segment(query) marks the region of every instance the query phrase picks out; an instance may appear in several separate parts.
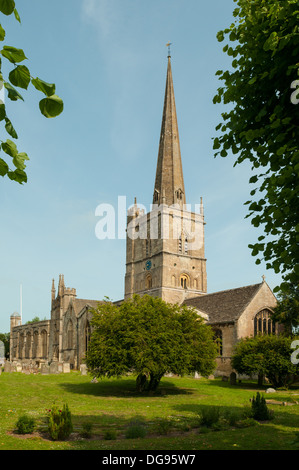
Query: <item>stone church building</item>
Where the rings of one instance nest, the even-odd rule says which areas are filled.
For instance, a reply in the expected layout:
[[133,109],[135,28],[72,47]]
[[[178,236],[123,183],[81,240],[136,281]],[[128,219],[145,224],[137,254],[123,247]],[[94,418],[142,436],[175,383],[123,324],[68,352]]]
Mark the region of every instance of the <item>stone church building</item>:
[[[270,314],[276,303],[276,298],[263,278],[262,282],[253,285],[212,293],[207,293],[207,281],[204,234],[205,221],[202,200],[198,208],[198,212],[189,211],[186,199],[174,92],[170,56],[168,62],[164,104],[152,208],[149,213],[145,213],[137,206],[137,201],[127,213],[126,269],[124,299],[130,298],[133,294],[158,296],[167,302],[187,305],[196,309],[198,313],[214,329],[218,347],[217,369],[215,373],[219,375],[228,375],[231,371],[230,360],[234,346],[240,338],[255,335],[261,332],[266,334],[277,333],[278,326],[272,322]],[[57,293],[53,281],[51,295],[51,319],[29,324],[22,325],[20,316],[16,313],[11,316],[10,355],[10,362],[33,363],[40,367],[44,364],[54,364],[62,371],[65,365],[70,369],[78,369],[84,358],[91,332],[90,321],[92,315],[89,308],[96,308],[100,300],[77,299],[76,289],[65,287],[64,276],[60,274]]]

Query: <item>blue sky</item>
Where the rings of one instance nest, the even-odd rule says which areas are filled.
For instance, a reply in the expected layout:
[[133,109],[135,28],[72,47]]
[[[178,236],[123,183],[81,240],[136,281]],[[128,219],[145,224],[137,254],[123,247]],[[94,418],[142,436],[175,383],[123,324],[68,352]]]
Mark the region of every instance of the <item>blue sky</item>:
[[280,277],[265,269],[265,264],[256,265],[248,247],[260,234],[245,217],[247,210],[243,203],[249,198],[251,170],[245,163],[233,169],[233,158],[213,158],[212,139],[223,108],[211,102],[220,84],[215,75],[216,70],[229,67],[229,61],[216,39],[216,33],[232,23],[233,0],[215,0],[208,2],[197,0],[53,0],[32,0],[25,2],[18,0],[16,4],[22,20],[21,26],[12,18],[3,18],[2,25],[7,31],[5,44],[23,48],[26,54],[31,75],[56,84],[56,93],[64,99],[65,111],[57,118],[49,121],[39,113],[38,103],[42,96],[32,87],[23,94],[26,102],[6,102],[8,113],[19,135],[18,149],[28,153],[30,160],[27,167],[28,183],[21,186],[5,178],[0,180],[0,332],[9,332],[9,316],[20,309],[20,283],[23,291],[23,323],[35,317],[49,318],[51,281],[54,276],[57,287],[59,274],[63,272],[67,287],[75,287],[79,298],[100,299],[107,295],[114,300],[123,299],[125,267],[125,240],[98,240],[94,230],[99,219],[95,215],[96,207],[103,202],[117,206],[118,196],[126,196],[128,206],[133,203],[134,197],[148,208],[152,202],[164,95],[167,61],[167,42],[172,41],[172,65],[187,202],[195,206],[203,196],[206,223],[205,236],[209,293],[260,282],[263,274],[272,289],[280,282]]

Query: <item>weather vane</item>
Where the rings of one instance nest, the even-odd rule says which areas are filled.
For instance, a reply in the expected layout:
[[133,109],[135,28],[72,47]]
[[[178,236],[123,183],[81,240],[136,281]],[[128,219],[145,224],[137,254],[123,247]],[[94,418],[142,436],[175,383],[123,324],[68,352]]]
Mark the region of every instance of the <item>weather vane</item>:
[[169,42],[165,45],[168,47],[168,57],[172,57],[171,56],[170,46],[173,44]]

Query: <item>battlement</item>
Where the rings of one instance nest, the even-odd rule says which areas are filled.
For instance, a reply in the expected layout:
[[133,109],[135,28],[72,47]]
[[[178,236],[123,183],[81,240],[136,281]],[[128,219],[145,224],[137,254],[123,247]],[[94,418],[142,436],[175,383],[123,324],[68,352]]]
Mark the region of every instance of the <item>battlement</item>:
[[63,295],[76,296],[76,289],[74,288],[64,288]]

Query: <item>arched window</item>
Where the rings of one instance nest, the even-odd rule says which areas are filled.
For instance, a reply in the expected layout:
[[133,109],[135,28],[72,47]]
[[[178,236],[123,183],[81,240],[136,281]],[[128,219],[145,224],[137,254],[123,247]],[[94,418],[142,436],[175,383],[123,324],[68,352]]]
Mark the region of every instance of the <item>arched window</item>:
[[272,320],[271,315],[271,311],[268,309],[263,309],[255,316],[254,321],[254,336],[258,335],[259,334],[276,334],[277,330],[276,323]]
[[180,189],[179,188],[176,192],[176,197],[178,200],[182,200],[183,196],[183,191]]
[[214,331],[214,342],[216,343],[218,354],[218,356],[222,356],[223,352],[223,348],[222,344],[223,344],[222,330],[218,328],[215,328]]
[[38,331],[34,331],[33,337],[32,354],[32,358],[36,358],[37,357],[38,343]]
[[186,274],[182,274],[180,277],[180,286],[185,289],[187,289],[189,286],[189,278]]
[[188,238],[184,234],[180,236],[179,239],[178,249],[179,253],[188,254]]
[[85,332],[85,351],[89,350],[88,349],[88,345],[90,340],[91,332],[90,324],[88,320],[86,320],[85,330],[84,334]]
[[19,339],[19,358],[22,359],[23,357],[24,340],[24,333],[21,333]]
[[146,289],[151,289],[152,287],[152,279],[151,275],[148,275],[146,278]]
[[73,324],[71,320],[69,320],[67,327],[67,348],[70,349],[73,347]]
[[27,332],[26,337],[25,355],[25,358],[30,358],[31,346],[31,333],[29,332]]
[[47,358],[48,354],[47,341],[48,335],[46,330],[43,330],[41,333],[41,338],[42,354],[42,358]]

